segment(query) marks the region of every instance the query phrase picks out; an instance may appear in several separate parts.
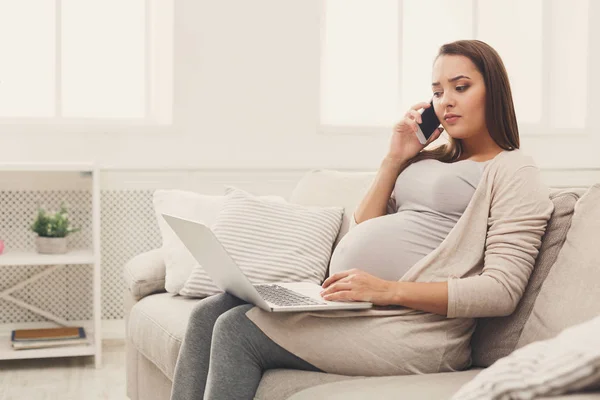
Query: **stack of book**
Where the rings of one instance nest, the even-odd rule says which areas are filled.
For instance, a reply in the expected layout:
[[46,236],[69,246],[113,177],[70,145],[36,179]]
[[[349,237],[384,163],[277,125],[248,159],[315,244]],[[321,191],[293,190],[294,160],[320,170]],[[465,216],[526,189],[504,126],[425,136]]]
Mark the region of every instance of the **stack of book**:
[[61,327],[57,328],[29,329],[13,330],[11,338],[13,350],[44,348],[74,345],[79,345],[88,343],[85,332],[84,327]]

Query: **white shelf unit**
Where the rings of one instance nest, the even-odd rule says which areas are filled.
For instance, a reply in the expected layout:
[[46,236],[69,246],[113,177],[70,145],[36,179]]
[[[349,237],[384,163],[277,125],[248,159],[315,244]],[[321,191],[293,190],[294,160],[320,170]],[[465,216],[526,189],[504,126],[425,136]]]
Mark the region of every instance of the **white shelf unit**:
[[78,249],[67,252],[69,253],[52,255],[50,254],[40,254],[36,252],[18,251],[11,251],[0,255],[0,266],[21,265],[37,265],[90,264],[94,264],[94,254],[93,250],[84,250]]
[[[40,272],[10,287],[0,291],[0,296],[3,300],[8,301],[53,321],[52,325],[66,326],[84,323],[88,340],[88,344],[38,349],[14,350],[11,345],[10,334],[11,329],[43,327],[48,327],[48,322],[16,324],[4,329],[0,326],[0,360],[81,356],[94,356],[96,369],[102,366],[101,323],[101,268],[100,245],[100,183],[98,169],[95,163],[79,163],[75,164],[53,163],[0,163],[0,172],[78,172],[91,174],[92,186],[92,249],[74,249],[65,254],[40,254],[33,250],[6,250],[0,257],[0,266],[21,266],[42,265],[47,267]],[[16,291],[66,265],[79,265],[87,264],[93,266],[92,286],[93,290],[92,320],[84,321],[70,322],[28,303],[11,296],[12,292]]]

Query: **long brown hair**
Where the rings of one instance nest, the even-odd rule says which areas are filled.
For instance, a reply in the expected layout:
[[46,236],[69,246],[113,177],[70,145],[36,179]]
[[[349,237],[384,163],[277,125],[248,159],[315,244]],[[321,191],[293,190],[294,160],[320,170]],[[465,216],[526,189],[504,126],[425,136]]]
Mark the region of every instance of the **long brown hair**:
[[[486,90],[485,101],[485,119],[487,128],[493,140],[504,150],[511,150],[518,149],[520,145],[519,134],[510,85],[507,73],[501,58],[493,48],[484,42],[477,40],[460,40],[442,45],[434,61],[442,55],[461,55],[470,59],[483,77]],[[446,163],[450,163],[458,160],[463,152],[462,140],[448,136],[449,143],[428,150],[424,149],[409,161],[411,163],[425,159],[436,159]]]

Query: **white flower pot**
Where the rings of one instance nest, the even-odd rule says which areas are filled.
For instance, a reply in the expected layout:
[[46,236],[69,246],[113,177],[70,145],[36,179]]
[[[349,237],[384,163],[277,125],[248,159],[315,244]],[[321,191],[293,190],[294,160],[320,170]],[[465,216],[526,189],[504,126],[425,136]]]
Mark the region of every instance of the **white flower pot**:
[[63,254],[68,251],[67,246],[67,237],[61,237],[60,238],[54,237],[44,237],[36,236],[35,241],[36,249],[38,253],[47,254]]

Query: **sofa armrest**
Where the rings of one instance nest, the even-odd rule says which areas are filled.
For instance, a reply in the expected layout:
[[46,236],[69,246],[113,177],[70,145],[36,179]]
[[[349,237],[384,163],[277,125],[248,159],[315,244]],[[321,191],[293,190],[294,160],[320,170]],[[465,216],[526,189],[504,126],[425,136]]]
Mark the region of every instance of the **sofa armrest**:
[[128,289],[137,301],[144,297],[153,293],[165,291],[165,279],[166,269],[161,249],[155,249],[135,256],[124,265],[124,278]]

